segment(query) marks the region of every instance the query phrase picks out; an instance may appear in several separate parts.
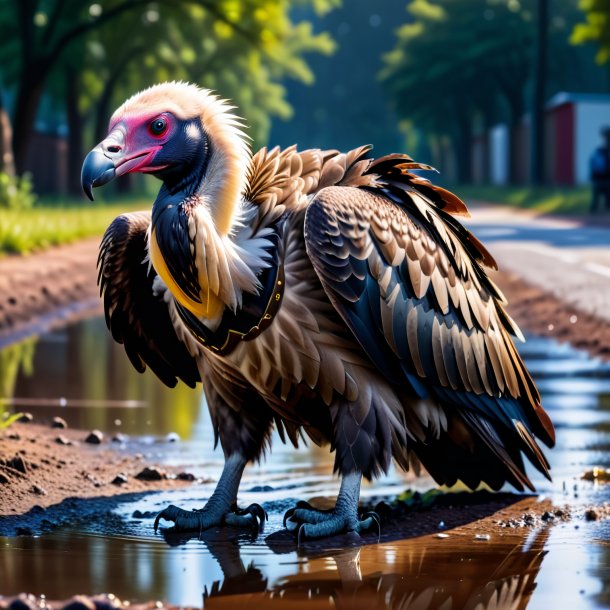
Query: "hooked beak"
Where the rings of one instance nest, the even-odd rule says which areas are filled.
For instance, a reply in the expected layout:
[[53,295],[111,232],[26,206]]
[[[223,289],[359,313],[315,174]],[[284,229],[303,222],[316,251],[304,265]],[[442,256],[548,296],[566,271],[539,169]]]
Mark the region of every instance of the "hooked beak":
[[153,169],[149,164],[161,146],[155,146],[131,153],[126,152],[125,141],[125,135],[122,128],[117,127],[99,144],[86,155],[81,172],[81,184],[84,192],[89,199],[93,201],[92,188],[106,184],[118,176],[135,171],[146,172],[165,168],[163,165]]
[[111,159],[106,156],[99,146],[89,152],[83,163],[81,174],[81,183],[84,192],[91,201],[93,201],[92,187],[101,186],[113,180],[116,176],[116,172],[115,165]]

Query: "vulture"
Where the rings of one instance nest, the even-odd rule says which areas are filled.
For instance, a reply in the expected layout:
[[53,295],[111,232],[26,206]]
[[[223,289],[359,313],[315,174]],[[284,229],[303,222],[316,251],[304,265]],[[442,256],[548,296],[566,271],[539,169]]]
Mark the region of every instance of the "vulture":
[[170,505],[157,516],[182,531],[199,531],[216,526],[261,527],[266,515],[258,504],[241,510],[235,503],[244,467],[265,455],[274,426],[283,442],[329,444],[341,482],[335,508],[322,512],[301,501],[284,515],[284,524],[302,540],[379,527],[375,513],[359,514],[361,477],[370,480],[388,471],[392,461],[405,470],[422,465],[438,484],[450,486],[460,481],[472,490],[483,483],[495,490],[508,483],[520,490],[534,487],[525,471],[524,456],[548,478],[550,467],[537,442],[554,445],[554,428],[512,339],[522,334],[505,310],[506,300],[487,272],[497,264],[482,244],[455,217],[469,214],[460,198],[413,172],[433,169],[399,153],[374,158],[368,145],[344,153],[333,150],[262,149],[252,156],[244,123],[234,112],[235,107],[208,90],[189,83],[171,82],[155,85],[126,100],[111,117],[108,136],[85,157],[81,175],[83,190],[92,199],[92,189],[131,171],[152,174],[163,182],[150,211],[121,214],[108,228],[101,243],[98,264],[100,289],[108,328],[139,372],[149,368],[168,386],[202,382],[216,438],[226,459],[216,489],[201,510],[189,511]]

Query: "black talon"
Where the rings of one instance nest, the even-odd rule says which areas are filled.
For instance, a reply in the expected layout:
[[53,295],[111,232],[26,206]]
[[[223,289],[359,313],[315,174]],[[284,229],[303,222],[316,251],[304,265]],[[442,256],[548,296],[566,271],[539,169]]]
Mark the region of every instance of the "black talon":
[[163,519],[169,521],[175,521],[178,515],[180,509],[174,505],[170,505],[156,515],[154,525],[154,529],[155,533],[157,533],[160,520]]
[[304,534],[304,528],[306,524],[301,524],[298,529],[297,532],[297,548],[301,547],[302,545]]
[[362,520],[369,518],[373,519],[373,521],[377,524],[378,532],[378,540],[379,540],[381,533],[381,521],[379,516],[375,511],[371,511],[366,513],[362,516]]
[[246,508],[246,512],[254,515],[260,520],[261,524],[265,521],[268,521],[268,516],[266,512],[261,505],[254,503]]
[[299,500],[294,507],[287,510],[284,515],[283,520],[283,527],[286,527],[286,523],[289,518],[294,514],[297,509],[304,509],[315,510],[313,506],[308,502],[303,500]]
[[283,519],[283,527],[286,527],[287,520],[293,515],[296,509],[297,508],[289,508],[285,513]]
[[268,516],[265,510],[258,504],[254,503],[254,504],[249,505],[246,509],[242,511],[244,514],[248,514],[253,515],[256,526],[259,531],[262,531],[264,527],[264,521],[268,520]]

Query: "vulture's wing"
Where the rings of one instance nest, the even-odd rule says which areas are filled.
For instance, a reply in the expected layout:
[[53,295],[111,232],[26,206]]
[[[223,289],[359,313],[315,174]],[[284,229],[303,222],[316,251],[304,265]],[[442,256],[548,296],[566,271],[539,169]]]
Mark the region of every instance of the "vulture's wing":
[[103,301],[107,325],[117,343],[122,343],[133,366],[140,372],[144,372],[147,365],[167,386],[174,387],[179,378],[192,388],[201,378],[195,361],[177,336],[171,321],[167,305],[162,296],[153,294],[153,282],[157,274],[147,260],[147,232],[151,222],[151,212],[136,212],[121,215],[114,220],[106,231],[101,243],[98,261],[98,282]]
[[357,188],[346,186],[326,188],[319,192],[306,211],[305,230],[307,251],[329,297],[366,352],[390,381],[404,387],[407,383],[419,397],[441,403],[449,415],[457,414],[472,433],[508,468],[507,478],[518,487],[531,484],[523,472],[520,451],[524,451],[535,465],[548,476],[548,464],[534,438],[534,434],[551,447],[555,443],[552,423],[540,405],[540,396],[509,335],[521,333],[503,309],[504,298],[486,274],[483,265],[496,265],[482,245],[447,212],[466,212],[459,199],[401,168],[401,158],[393,155],[372,163],[367,173],[377,173],[375,184]]

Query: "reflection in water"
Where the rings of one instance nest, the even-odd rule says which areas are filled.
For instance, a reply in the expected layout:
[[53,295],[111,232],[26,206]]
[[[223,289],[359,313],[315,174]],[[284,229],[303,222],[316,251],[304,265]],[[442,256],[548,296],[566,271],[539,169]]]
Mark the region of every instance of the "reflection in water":
[[[70,426],[87,429],[96,428],[106,431],[119,431],[129,434],[165,434],[176,431],[182,438],[190,438],[199,409],[201,390],[193,390],[182,384],[173,389],[167,388],[149,371],[141,375],[134,370],[125,353],[123,346],[111,341],[103,319],[97,318],[78,323],[40,337],[37,344],[25,342],[17,345],[22,355],[17,361],[11,353],[13,346],[0,351],[0,383],[9,378],[9,382],[0,386],[0,398],[29,399],[27,409],[38,419],[49,419],[59,413],[57,409],[35,404],[36,398],[53,404],[68,403],[61,413]],[[114,406],[109,408],[71,407],[72,401],[116,401],[120,403],[131,400],[146,407],[140,408]],[[5,358],[13,365],[5,368]]]
[[[535,581],[542,563],[548,530],[520,538],[516,536],[501,544],[457,545],[428,537],[335,551],[307,558],[294,554],[274,556],[266,547],[240,543],[225,533],[208,533],[195,545],[174,549],[150,542],[58,534],[39,539],[25,538],[8,543],[14,548],[0,550],[0,570],[5,594],[20,591],[17,584],[45,582],[45,589],[32,592],[55,599],[83,591],[94,593],[110,591],[133,600],[168,599],[178,605],[201,605],[202,598],[205,607],[239,607],[245,603],[260,603],[264,607],[296,607],[307,600],[307,608],[391,608],[433,610],[468,609],[525,608],[535,587]],[[71,562],[48,561],[59,553],[70,553]]]
[[[33,373],[33,361],[37,341],[37,337],[32,337],[12,345],[0,350],[0,399],[7,397],[12,397],[15,393],[15,389],[18,376],[29,378]],[[0,401],[0,415],[4,409],[4,405]]]
[[[363,547],[358,551],[327,552],[307,559],[293,550],[283,555],[275,554],[260,536],[257,541],[205,538],[170,548],[160,539],[152,539],[151,523],[145,522],[122,539],[67,530],[37,538],[0,539],[0,594],[10,595],[25,590],[59,599],[75,594],[109,591],[129,600],[163,599],[179,605],[201,605],[204,590],[206,606],[217,607],[252,601],[266,607],[305,603],[310,607],[376,608],[525,608],[594,608],[610,605],[610,546],[604,542],[610,539],[610,525],[557,525],[546,534],[527,531],[494,534],[489,542],[478,543],[452,535],[448,541],[427,537]],[[87,321],[0,352],[0,390],[8,397],[78,401],[144,401],[145,408],[105,407],[28,408],[38,418],[49,418],[60,413],[73,426],[151,436],[177,432],[184,442],[158,445],[140,437],[132,439],[127,448],[147,453],[151,460],[185,465],[197,475],[217,477],[222,459],[212,452],[212,432],[198,390],[165,388],[152,374],[137,375],[119,346],[110,341],[102,319]],[[577,481],[582,471],[595,465],[610,468],[610,368],[581,353],[548,340],[534,339],[519,347],[542,391],[544,404],[557,426],[557,447],[549,453],[554,481],[550,484],[533,472],[529,473],[540,491],[563,504],[568,493],[571,504],[608,500],[610,488]],[[267,462],[247,470],[240,494],[242,504],[264,501],[277,507],[269,519],[280,523],[287,497],[331,496],[336,489],[329,452],[314,447],[297,451],[276,442]],[[363,495],[394,493],[408,486],[430,487],[430,480],[410,481],[396,472],[363,490]],[[210,483],[174,492],[170,501],[191,508],[198,507],[214,485]],[[169,498],[150,496],[123,504],[118,515],[127,523],[135,510],[154,511]],[[571,491],[577,483],[579,498]]]

